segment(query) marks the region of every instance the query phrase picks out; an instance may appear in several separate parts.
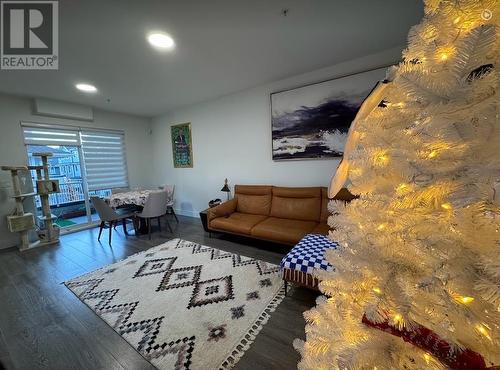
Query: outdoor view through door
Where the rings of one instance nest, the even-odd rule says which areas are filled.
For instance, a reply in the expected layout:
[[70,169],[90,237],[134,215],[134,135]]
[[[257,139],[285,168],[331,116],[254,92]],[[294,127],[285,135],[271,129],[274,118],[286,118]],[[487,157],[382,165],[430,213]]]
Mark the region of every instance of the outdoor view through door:
[[[128,187],[128,182],[123,132],[106,130],[88,129],[69,126],[59,126],[22,123],[24,138],[27,150],[29,165],[40,165],[40,158],[32,155],[37,152],[50,152],[54,154],[49,159],[50,177],[59,180],[60,186],[60,193],[51,194],[49,199],[51,211],[57,218],[55,223],[63,229],[68,229],[92,223],[98,220],[98,216],[89,201],[90,196],[105,197],[111,195],[111,189]],[[40,200],[36,197],[37,216],[41,216],[41,207]],[[31,176],[35,190],[36,173],[32,171]]]

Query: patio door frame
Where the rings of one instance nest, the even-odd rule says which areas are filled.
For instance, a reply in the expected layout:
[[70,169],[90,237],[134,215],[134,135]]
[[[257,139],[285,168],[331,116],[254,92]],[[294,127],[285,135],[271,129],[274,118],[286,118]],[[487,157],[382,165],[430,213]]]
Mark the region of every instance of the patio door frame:
[[[78,231],[96,227],[101,223],[97,220],[92,222],[92,216],[89,193],[87,179],[87,172],[84,155],[82,147],[82,131],[94,131],[111,132],[125,134],[123,130],[118,130],[81,126],[66,124],[56,124],[25,121],[21,121],[20,124],[25,148],[26,158],[26,162],[29,163],[28,146],[33,144],[26,144],[24,135],[23,128],[27,127],[32,128],[66,130],[76,132],[78,137],[78,144],[69,144],[65,146],[72,146],[77,147],[79,157],[80,169],[82,180],[82,187],[84,199],[85,210],[87,219],[87,223],[77,224],[61,228],[61,233],[64,234]],[[126,158],[126,148],[124,142],[125,158],[125,166],[127,165]],[[127,170],[126,175],[127,184],[129,182]],[[36,205],[33,199],[33,204],[36,211]]]
[[[81,173],[82,179],[82,187],[84,195],[84,201],[87,219],[87,225],[96,226],[98,222],[97,221],[93,222],[91,212],[90,201],[86,176],[86,172],[85,163],[83,156],[83,151],[80,143],[78,147],[78,151],[80,160]],[[77,225],[73,225],[67,228],[69,230],[73,228],[78,228]],[[79,138],[81,144],[81,131],[79,131]]]

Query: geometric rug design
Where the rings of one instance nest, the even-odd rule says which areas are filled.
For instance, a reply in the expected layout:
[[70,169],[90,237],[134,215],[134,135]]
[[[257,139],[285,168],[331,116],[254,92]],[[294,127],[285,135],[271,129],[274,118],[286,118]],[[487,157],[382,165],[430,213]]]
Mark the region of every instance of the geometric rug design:
[[174,239],[165,243],[64,283],[71,291],[119,334],[146,359],[158,369],[231,369],[243,355],[284,296],[282,280],[279,266],[180,239]]

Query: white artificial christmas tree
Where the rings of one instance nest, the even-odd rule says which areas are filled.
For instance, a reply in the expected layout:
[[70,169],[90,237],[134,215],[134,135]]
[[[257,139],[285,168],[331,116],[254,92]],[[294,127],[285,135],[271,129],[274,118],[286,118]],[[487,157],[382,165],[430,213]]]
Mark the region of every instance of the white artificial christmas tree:
[[[499,92],[500,70],[500,2],[495,0],[427,0],[425,4],[425,16],[421,23],[410,30],[408,48],[404,51],[402,63],[388,71],[388,81],[375,90],[351,127],[348,144],[339,175],[347,175],[349,191],[361,197],[348,204],[331,202],[330,238],[340,243],[341,249],[327,251],[327,259],[336,269],[332,272],[320,271],[322,297],[318,298],[317,306],[306,313],[306,342],[297,341],[296,346],[303,356],[298,369],[409,369],[448,368],[467,349],[483,356],[486,366],[500,365],[500,225],[499,211],[500,151]],[[424,326],[451,346],[445,354],[430,343],[418,346],[362,322],[363,315],[373,325],[388,325],[396,331],[410,333]]]

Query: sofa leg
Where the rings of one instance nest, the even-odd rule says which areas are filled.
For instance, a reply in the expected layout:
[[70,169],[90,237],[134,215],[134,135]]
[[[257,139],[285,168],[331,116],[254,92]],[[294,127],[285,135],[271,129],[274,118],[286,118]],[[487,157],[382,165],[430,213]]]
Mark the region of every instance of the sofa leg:
[[212,234],[209,230],[209,238],[212,238]]
[[285,279],[284,281],[285,296],[286,298],[287,294],[288,283]]

